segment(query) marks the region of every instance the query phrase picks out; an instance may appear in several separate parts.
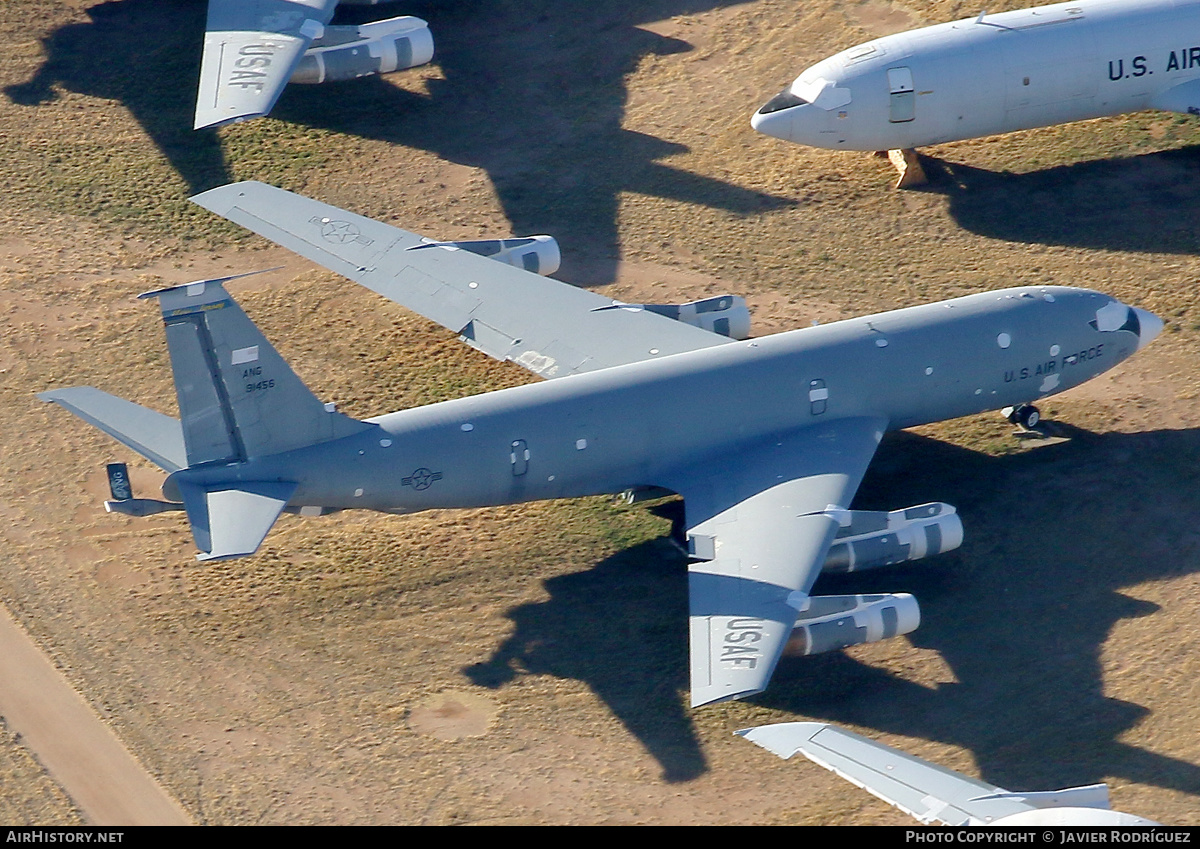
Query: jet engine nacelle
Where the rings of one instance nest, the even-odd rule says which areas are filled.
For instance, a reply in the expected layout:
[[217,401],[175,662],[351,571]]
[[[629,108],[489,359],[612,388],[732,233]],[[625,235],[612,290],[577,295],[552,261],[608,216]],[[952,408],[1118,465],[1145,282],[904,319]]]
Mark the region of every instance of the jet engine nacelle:
[[846,573],[911,561],[952,550],[960,546],[963,540],[962,523],[954,507],[948,504],[935,502],[890,512],[846,511],[833,514],[842,525],[831,547],[821,571],[829,573]]
[[879,641],[914,631],[920,624],[919,604],[910,593],[830,596],[804,596],[798,608],[799,616],[783,652],[786,656],[806,656],[840,649],[855,645]]
[[682,304],[633,304],[618,302],[604,309],[646,310],[676,320],[737,340],[747,339],[750,334],[750,316],[748,306],[742,297],[734,295],[722,295]]
[[424,20],[409,15],[356,26],[325,26],[302,58],[291,78],[291,82],[305,84],[342,81],[414,67],[431,61],[434,51],[432,34]]
[[528,237],[504,239],[449,241],[427,241],[408,250],[438,247],[450,250],[464,250],[544,276],[554,273],[560,266],[561,254],[557,241],[549,235],[536,235]]

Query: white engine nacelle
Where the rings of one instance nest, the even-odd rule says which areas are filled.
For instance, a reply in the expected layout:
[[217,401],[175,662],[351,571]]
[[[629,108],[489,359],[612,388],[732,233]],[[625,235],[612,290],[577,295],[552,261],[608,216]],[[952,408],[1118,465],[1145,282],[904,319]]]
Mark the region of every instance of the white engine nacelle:
[[783,652],[787,656],[807,656],[886,639],[913,632],[920,624],[919,604],[910,593],[832,596],[806,596],[798,603],[799,616]]
[[424,20],[409,15],[356,26],[326,26],[314,40],[291,77],[293,83],[310,84],[343,81],[370,75],[402,70],[424,64],[432,60],[434,51],[432,34]]
[[934,502],[891,512],[847,511],[832,514],[842,525],[828,553],[821,571],[829,573],[845,573],[875,568],[918,559],[952,550],[960,546],[963,540],[963,527],[955,508],[949,504]]
[[463,250],[544,276],[552,274],[560,267],[561,254],[558,244],[553,237],[546,235],[535,235],[530,237],[484,240],[440,241],[427,240],[422,244],[407,248],[413,250],[438,247],[448,250]]

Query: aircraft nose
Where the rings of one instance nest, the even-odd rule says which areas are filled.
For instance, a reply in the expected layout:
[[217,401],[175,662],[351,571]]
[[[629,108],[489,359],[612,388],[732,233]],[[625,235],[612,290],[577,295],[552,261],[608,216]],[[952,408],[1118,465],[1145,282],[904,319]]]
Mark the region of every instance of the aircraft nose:
[[785,89],[762,106],[752,117],[751,125],[757,131],[770,136],[789,141],[794,140],[794,121],[800,108],[809,105],[807,101]]
[[1136,307],[1131,308],[1137,317],[1139,326],[1138,337],[1139,337],[1138,350],[1142,349],[1157,337],[1163,329],[1163,321],[1153,313]]

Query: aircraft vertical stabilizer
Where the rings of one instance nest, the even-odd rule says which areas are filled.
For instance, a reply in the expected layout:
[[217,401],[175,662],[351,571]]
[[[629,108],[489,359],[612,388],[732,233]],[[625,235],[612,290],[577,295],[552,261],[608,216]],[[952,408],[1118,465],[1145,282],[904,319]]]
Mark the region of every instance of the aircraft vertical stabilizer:
[[230,278],[220,278],[146,293],[138,297],[157,297],[161,307],[173,369],[188,466],[242,462],[250,458],[279,453],[351,435],[370,426],[327,408],[312,394],[221,285]]

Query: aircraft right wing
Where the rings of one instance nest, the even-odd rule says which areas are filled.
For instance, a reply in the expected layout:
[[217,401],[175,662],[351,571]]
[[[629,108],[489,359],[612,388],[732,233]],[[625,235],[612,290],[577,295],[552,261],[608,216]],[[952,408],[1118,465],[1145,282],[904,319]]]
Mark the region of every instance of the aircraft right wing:
[[880,417],[841,419],[801,428],[754,445],[735,446],[720,456],[693,462],[666,477],[661,484],[683,496],[693,563],[689,567],[691,706],[747,696],[764,690],[803,610],[808,610],[809,593],[839,529],[838,515],[848,507],[888,423]]
[[209,190],[192,198],[195,203],[376,292],[457,333],[472,346],[498,359],[513,361],[544,378],[560,377],[728,343],[728,337],[631,305],[465,251],[434,246],[416,234],[258,182],[246,181]]
[[331,20],[338,0],[209,0],[207,22],[194,126],[197,129],[268,114],[313,40]]
[[[1100,784],[1049,792],[1011,792],[941,767],[827,723],[793,722],[750,728],[736,733],[787,760],[797,752],[926,824],[936,821],[951,826],[989,824],[1010,816],[1044,809],[1095,809],[1108,813],[1109,804],[1107,786]],[[1114,815],[1089,815],[1091,824],[1115,824]],[[1076,813],[1076,820],[1070,824],[1083,824]],[[1022,824],[1038,824],[1031,820]],[[1131,815],[1115,814],[1132,819]]]

